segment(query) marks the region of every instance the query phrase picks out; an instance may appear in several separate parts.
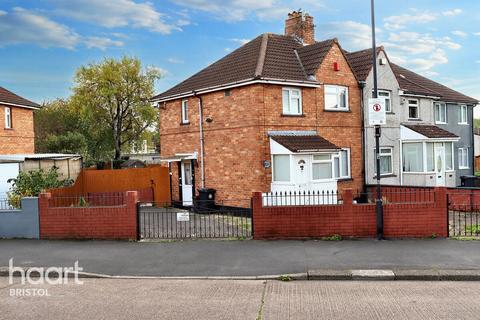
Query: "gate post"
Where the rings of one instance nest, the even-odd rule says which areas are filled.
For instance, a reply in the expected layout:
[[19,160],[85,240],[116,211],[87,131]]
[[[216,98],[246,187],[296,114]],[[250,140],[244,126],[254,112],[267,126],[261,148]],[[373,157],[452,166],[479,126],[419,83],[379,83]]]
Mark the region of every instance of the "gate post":
[[137,222],[137,241],[140,241],[141,239],[141,227],[140,222],[141,224],[140,213],[140,205],[141,203],[137,201],[136,206],[136,212],[137,218],[136,216]]

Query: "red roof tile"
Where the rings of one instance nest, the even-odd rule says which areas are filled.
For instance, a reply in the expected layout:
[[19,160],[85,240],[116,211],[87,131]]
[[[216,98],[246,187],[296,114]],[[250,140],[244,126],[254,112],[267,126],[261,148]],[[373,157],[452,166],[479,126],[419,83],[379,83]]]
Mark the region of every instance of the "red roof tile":
[[284,136],[279,135],[275,136],[271,136],[272,139],[280,144],[289,150],[293,152],[311,151],[322,150],[332,150],[341,149],[329,141],[318,135],[282,135]]
[[433,125],[426,125],[420,124],[416,125],[408,124],[401,124],[404,126],[414,131],[423,135],[428,138],[458,138],[458,136],[448,131]]
[[36,103],[19,96],[16,94],[2,87],[0,87],[0,103],[9,104],[31,108],[38,108],[41,106]]

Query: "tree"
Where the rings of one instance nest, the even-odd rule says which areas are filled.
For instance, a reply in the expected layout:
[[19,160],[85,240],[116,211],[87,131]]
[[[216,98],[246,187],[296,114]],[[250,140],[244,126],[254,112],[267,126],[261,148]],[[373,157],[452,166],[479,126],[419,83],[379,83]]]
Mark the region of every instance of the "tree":
[[157,119],[157,113],[149,101],[154,92],[154,82],[161,77],[156,69],[142,70],[141,63],[137,58],[124,57],[120,60],[106,59],[99,63],[95,63],[80,67],[76,73],[72,99],[74,105],[82,106],[88,117],[92,117],[99,126],[105,126],[109,128],[113,141],[114,159],[120,159],[122,148],[129,146],[140,138],[143,131],[156,123]]

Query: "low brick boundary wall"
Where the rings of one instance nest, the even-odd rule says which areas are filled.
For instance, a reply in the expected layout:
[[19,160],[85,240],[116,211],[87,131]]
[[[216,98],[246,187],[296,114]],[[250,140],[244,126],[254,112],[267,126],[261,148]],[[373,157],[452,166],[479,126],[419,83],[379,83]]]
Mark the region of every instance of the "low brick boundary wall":
[[126,200],[124,205],[115,206],[83,207],[49,207],[49,200],[52,194],[46,193],[41,194],[39,198],[40,238],[43,239],[114,239],[133,240],[137,238],[137,207],[138,193],[135,191],[128,191],[125,196]]
[[[253,193],[253,217],[254,239],[295,239],[318,238],[339,235],[343,237],[376,237],[376,221],[375,204],[353,204],[353,190],[345,190],[342,196],[343,204],[335,205],[303,206],[262,206],[262,193]],[[434,188],[434,201],[414,203],[390,203],[384,205],[384,237],[389,238],[417,238],[434,236],[441,237],[448,237],[448,230],[446,192],[446,188]]]
[[39,239],[39,221],[38,202],[38,198],[35,197],[21,198],[21,209],[4,210],[0,210],[0,238],[22,238]]

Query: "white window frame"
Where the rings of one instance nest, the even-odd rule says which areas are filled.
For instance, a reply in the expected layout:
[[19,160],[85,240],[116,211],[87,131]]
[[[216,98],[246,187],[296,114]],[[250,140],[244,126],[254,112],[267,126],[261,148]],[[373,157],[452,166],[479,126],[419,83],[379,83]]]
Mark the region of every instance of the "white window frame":
[[[381,176],[393,175],[393,147],[380,147],[380,153],[379,156],[382,157],[382,155],[385,156],[389,156],[390,158],[390,162],[391,172],[385,173],[380,173],[380,177]],[[375,158],[374,159],[374,170],[375,170],[374,175],[376,178],[377,171],[377,167],[376,169],[377,162]],[[382,153],[381,151],[388,149],[389,151],[389,153]],[[373,152],[374,156],[376,154],[376,150],[374,147]]]
[[[452,142],[444,142],[445,156],[445,171],[448,172],[454,172],[455,170],[455,164],[454,147],[454,143]],[[446,152],[447,148],[446,144],[449,143],[450,143],[451,167],[451,169],[447,169],[446,163],[448,162],[446,160],[447,158]]]
[[[351,153],[350,148],[342,148],[341,150],[346,152],[347,154],[347,175],[341,175],[341,169],[343,164],[342,161],[342,157],[340,156],[340,152],[336,154],[332,155],[332,159],[333,177],[338,180],[346,179],[350,179],[351,177]],[[338,176],[339,177],[335,176],[335,159],[337,158],[339,162],[339,172]]]
[[[459,108],[459,119],[458,124],[464,125],[468,125],[468,107],[465,105],[460,105]],[[463,117],[464,115],[464,119]]]
[[[349,87],[345,86],[335,85],[324,85],[324,106],[325,110],[334,111],[349,111]],[[327,107],[326,100],[327,92],[327,88],[335,89],[336,90],[336,94],[337,106],[340,106],[340,93],[339,89],[345,89],[346,96],[345,97],[345,107]]]
[[189,123],[188,114],[188,99],[183,99],[181,103],[181,120],[182,124],[187,124]]
[[[301,115],[303,114],[302,101],[302,90],[298,88],[285,87],[283,88],[282,89],[282,114],[287,115]],[[292,104],[293,96],[294,94],[298,94],[299,104],[299,110],[292,110]],[[284,92],[288,92],[288,105],[283,104],[285,103],[283,98]]]
[[[334,175],[334,166],[333,155],[329,153],[327,154],[323,153],[321,154],[316,154],[312,155],[312,159],[311,164],[312,162],[311,176],[311,180],[312,182],[331,181],[334,179],[336,179]],[[318,179],[314,179],[313,174],[313,168],[314,164],[318,164],[321,163],[330,163],[331,169],[331,176],[330,178]],[[315,156],[325,156],[325,155],[329,156],[329,160],[315,160]]]
[[12,111],[11,107],[6,107],[4,108],[5,116],[5,128],[7,129],[11,129],[12,127]]
[[[445,103],[441,102],[435,102],[434,105],[434,111],[435,123],[438,124],[446,124],[448,123],[447,114],[447,107]],[[441,116],[442,112],[440,111],[443,111],[443,120]]]
[[[468,156],[469,152],[469,148],[467,147],[462,147],[458,148],[458,155],[459,169],[469,169],[469,158]],[[462,160],[466,160],[464,164]],[[466,162],[466,166],[465,164]]]
[[[419,105],[420,103],[418,99],[407,99],[407,103],[408,107],[407,109],[408,115],[408,119],[411,120],[419,120],[420,118],[420,114]],[[417,110],[417,117],[415,118],[410,117],[410,107],[415,107]],[[412,101],[416,101],[416,104],[411,104],[410,102]]]
[[[389,103],[387,104],[386,105],[386,113],[391,113],[393,112],[392,107],[391,92],[388,90],[378,90],[378,98],[382,98],[383,97],[387,99],[388,99]],[[381,93],[386,94],[388,94],[388,98],[387,96],[382,96],[380,95]]]

